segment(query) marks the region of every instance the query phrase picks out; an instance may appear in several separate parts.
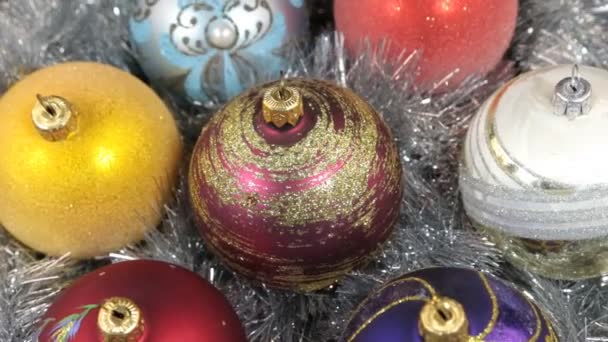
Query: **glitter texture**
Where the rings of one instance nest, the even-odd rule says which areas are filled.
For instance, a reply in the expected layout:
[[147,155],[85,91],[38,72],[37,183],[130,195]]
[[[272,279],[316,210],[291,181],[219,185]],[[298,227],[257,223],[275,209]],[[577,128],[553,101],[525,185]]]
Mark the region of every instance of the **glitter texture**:
[[432,90],[440,86],[442,90],[450,90],[456,88],[463,80],[472,75],[486,74],[499,64],[512,39],[515,28],[518,9],[518,0],[371,0],[335,0],[335,9],[336,29],[344,34],[346,47],[351,55],[356,55],[365,40],[376,46],[384,41],[388,42],[389,56],[396,58],[405,53],[416,51],[421,55],[416,70],[416,85],[421,89]]
[[[552,321],[560,341],[603,341],[608,339],[608,280],[600,278],[574,282],[549,280],[510,266],[485,235],[471,230],[460,205],[457,179],[460,144],[472,116],[489,96],[517,72],[550,64],[579,62],[584,64],[607,67],[608,41],[605,36],[607,0],[521,0],[516,36],[508,54],[513,62],[501,65],[486,78],[470,78],[451,92],[430,96],[411,86],[420,54],[413,51],[389,58],[382,43],[374,49],[362,49],[358,55],[348,58],[341,39],[330,32],[321,34],[308,50],[285,51],[295,56],[287,75],[320,78],[351,88],[375,108],[389,125],[398,145],[404,172],[406,195],[393,235],[366,266],[355,269],[330,290],[303,294],[275,290],[254,284],[230,271],[211,253],[191,223],[191,209],[186,205],[188,193],[184,177],[160,230],[150,230],[145,243],[133,245],[107,256],[115,262],[140,258],[153,258],[183,265],[209,280],[228,297],[245,326],[249,342],[274,342],[291,341],[314,342],[336,341],[354,309],[373,289],[402,274],[430,266],[464,266],[486,271],[513,284],[536,302]],[[126,1],[112,0],[62,1],[52,0],[0,0],[0,92],[32,70],[64,60],[89,60],[106,62],[141,76],[128,45]],[[82,262],[77,267],[64,259],[41,258],[8,237],[0,228],[0,341],[30,342],[37,321],[66,281],[99,264]],[[189,146],[199,136],[201,126],[223,104],[219,103],[210,109],[200,106],[188,106],[161,90],[162,97],[168,100]],[[305,1],[324,8],[311,13],[329,13],[330,2],[326,0]],[[317,22],[322,19],[315,15],[311,18]],[[321,27],[311,27],[317,33]]]
[[[55,256],[67,253],[79,258],[102,254],[141,239],[145,231],[156,227],[175,183],[181,155],[181,141],[171,114],[159,98],[146,86],[131,75],[113,67],[91,63],[65,63],[46,68],[29,75],[9,89],[0,100],[0,188],[4,189],[0,201],[0,221],[9,232],[20,241],[36,250]],[[78,123],[77,131],[63,141],[51,142],[42,137],[33,125],[31,112],[36,99],[36,94],[61,96],[69,102],[77,113]]]
[[297,79],[285,81],[285,86],[297,89],[302,95],[305,115],[295,127],[279,129],[264,120],[261,108],[264,94],[275,85],[269,84],[252,90],[236,98],[217,114],[204,129],[193,154],[189,179],[192,203],[204,237],[226,262],[241,273],[274,286],[307,290],[320,288],[328,285],[357,265],[387,239],[397,215],[402,191],[401,171],[396,148],[386,126],[372,108],[350,91],[322,81]]

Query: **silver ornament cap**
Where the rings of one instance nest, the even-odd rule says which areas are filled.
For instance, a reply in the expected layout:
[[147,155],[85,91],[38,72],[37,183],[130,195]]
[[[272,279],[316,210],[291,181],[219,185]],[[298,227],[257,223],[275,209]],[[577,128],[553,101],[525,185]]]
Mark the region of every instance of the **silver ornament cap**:
[[569,119],[573,120],[582,115],[588,114],[591,108],[591,97],[592,93],[591,84],[585,79],[580,76],[579,71],[579,67],[575,64],[572,69],[572,73],[571,77],[564,78],[556,85],[552,103],[553,101],[554,112],[556,115],[565,116]]

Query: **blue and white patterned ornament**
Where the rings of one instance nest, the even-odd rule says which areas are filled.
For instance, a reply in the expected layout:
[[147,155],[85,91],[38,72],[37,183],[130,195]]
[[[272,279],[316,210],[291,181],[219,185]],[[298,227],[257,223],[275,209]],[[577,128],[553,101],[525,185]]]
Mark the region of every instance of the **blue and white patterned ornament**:
[[287,48],[297,41],[303,39],[307,32],[307,11],[303,0],[137,0],[129,25],[131,38],[138,50],[140,63],[148,77],[154,82],[175,90],[191,101],[203,103],[214,100],[225,101],[253,85],[279,76],[280,72],[288,67],[286,56]]

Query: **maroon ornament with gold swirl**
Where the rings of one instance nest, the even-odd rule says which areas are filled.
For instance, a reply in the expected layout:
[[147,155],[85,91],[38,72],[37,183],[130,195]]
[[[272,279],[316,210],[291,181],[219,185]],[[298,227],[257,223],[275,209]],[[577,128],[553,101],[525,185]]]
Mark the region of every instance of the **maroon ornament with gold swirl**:
[[306,291],[316,290],[330,285],[362,262],[387,239],[398,216],[402,194],[402,171],[396,146],[387,127],[378,114],[364,101],[350,90],[319,80],[292,79],[264,85],[250,90],[231,101],[213,117],[203,130],[196,145],[190,167],[189,180],[190,197],[200,231],[210,248],[231,268],[244,275],[275,287]]

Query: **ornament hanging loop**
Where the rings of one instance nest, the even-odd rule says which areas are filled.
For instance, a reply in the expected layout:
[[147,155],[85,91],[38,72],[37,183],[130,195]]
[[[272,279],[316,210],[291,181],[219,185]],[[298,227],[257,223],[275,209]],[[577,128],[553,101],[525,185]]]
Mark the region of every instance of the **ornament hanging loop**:
[[53,142],[67,139],[73,133],[77,130],[77,116],[71,104],[64,98],[57,96],[44,96],[37,94],[36,101],[32,110],[32,120],[35,127],[43,138]]
[[592,91],[591,84],[585,79],[580,76],[578,64],[573,66],[571,76],[562,80],[556,85],[552,101],[555,115],[566,116],[568,119],[573,120],[580,116],[587,114],[591,108],[591,99]]
[[572,91],[576,92],[578,88],[580,85],[580,77],[579,68],[577,64],[575,64],[572,69],[572,72],[570,80],[570,86],[572,90]]

